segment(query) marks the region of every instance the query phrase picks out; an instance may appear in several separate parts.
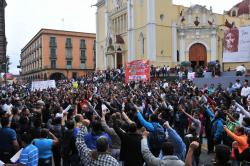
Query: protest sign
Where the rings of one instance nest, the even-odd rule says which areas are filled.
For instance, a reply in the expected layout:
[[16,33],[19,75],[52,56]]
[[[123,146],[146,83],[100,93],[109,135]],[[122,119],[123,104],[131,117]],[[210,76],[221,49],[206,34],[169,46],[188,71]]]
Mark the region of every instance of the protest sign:
[[31,91],[40,90],[51,88],[56,88],[56,85],[55,80],[48,80],[46,81],[33,81],[31,87]]
[[129,62],[126,64],[125,77],[125,82],[127,83],[131,81],[149,81],[150,79],[150,70],[149,61],[145,60],[134,60],[136,61]]

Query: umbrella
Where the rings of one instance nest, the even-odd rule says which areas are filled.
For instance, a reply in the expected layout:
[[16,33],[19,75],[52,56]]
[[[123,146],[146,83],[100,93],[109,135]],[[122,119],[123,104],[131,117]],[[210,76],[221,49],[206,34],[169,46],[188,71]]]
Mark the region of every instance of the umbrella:
[[181,64],[182,67],[186,67],[190,66],[191,63],[188,61],[185,61],[181,62]]

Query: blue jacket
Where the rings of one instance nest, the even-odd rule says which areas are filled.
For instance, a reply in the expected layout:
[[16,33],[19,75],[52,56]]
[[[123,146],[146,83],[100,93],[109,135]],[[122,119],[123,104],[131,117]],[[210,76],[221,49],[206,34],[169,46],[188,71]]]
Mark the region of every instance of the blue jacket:
[[[148,130],[146,131],[153,132],[154,130],[154,126],[151,124],[154,123],[154,122],[151,123],[146,121],[143,117],[141,113],[139,112],[137,112],[137,116],[142,126],[143,126]],[[157,123],[155,124],[159,125],[161,124]]]
[[167,128],[168,135],[170,140],[174,145],[175,150],[174,155],[175,155],[180,159],[183,161],[185,161],[186,151],[186,146],[185,144],[181,138],[174,129],[171,128]]
[[107,138],[110,146],[111,146],[112,142],[110,137],[107,133],[103,132],[101,134],[97,135],[93,134],[95,133],[90,132],[84,136],[84,140],[88,148],[92,150],[95,149],[96,149],[96,141],[99,137],[103,136]]
[[224,131],[223,123],[222,119],[219,118],[215,119],[215,116],[213,112],[208,108],[206,108],[205,111],[210,117],[212,119],[211,124],[212,122],[212,132],[211,130],[213,138],[213,139],[217,141],[221,141],[222,139],[222,138]]

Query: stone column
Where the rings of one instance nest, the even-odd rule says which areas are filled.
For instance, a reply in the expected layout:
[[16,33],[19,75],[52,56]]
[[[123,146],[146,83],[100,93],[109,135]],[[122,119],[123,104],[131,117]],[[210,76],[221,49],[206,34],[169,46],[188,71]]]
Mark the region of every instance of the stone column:
[[182,30],[180,33],[180,62],[186,61],[185,60],[185,46],[184,33]]
[[174,21],[172,24],[172,60],[175,65],[177,62],[177,31],[176,24]]
[[191,26],[193,25],[192,18],[192,12],[189,8],[188,15],[188,25]]
[[117,53],[115,53],[114,56],[114,67],[116,70],[117,66]]
[[[109,0],[106,0],[105,3],[105,39],[109,38],[108,37],[109,29],[109,15],[108,6]],[[104,60],[105,64],[104,62],[105,66],[104,64],[104,69],[107,69],[107,66],[109,66],[107,60],[105,59],[108,59],[105,54],[106,47],[104,48],[103,46],[102,48],[102,52]],[[109,44],[105,43],[106,46],[108,45]],[[108,40],[105,41],[108,42]]]
[[128,0],[127,5],[128,5],[127,9],[128,7],[128,61],[131,61],[135,59],[135,45],[134,28],[134,17],[133,0]]
[[99,28],[98,30],[99,26],[98,13],[97,11],[96,14],[96,45],[95,50],[96,48],[95,53],[96,51],[96,55],[95,62],[96,60],[95,64],[96,62],[96,68],[100,68],[102,66],[99,66],[98,62],[99,56],[99,52],[98,47],[99,49],[99,43],[98,45],[99,41]]
[[211,33],[211,61],[215,61],[217,58],[217,46],[216,33],[216,29],[213,29]]
[[155,1],[153,0],[148,0],[147,3],[147,21],[148,22],[147,29],[147,51],[148,57],[150,61],[155,61],[156,59],[156,28],[155,11]]

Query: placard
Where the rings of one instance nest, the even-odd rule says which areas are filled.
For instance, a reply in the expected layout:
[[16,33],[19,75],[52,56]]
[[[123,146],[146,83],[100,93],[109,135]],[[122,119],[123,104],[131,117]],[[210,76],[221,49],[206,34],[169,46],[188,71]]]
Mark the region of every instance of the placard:
[[136,60],[134,61],[129,62],[126,64],[125,75],[125,82],[127,83],[131,81],[150,81],[150,70],[149,61],[145,60]]
[[45,81],[33,81],[31,87],[31,91],[40,90],[42,90],[50,88],[56,88],[56,85],[55,80],[49,80]]

